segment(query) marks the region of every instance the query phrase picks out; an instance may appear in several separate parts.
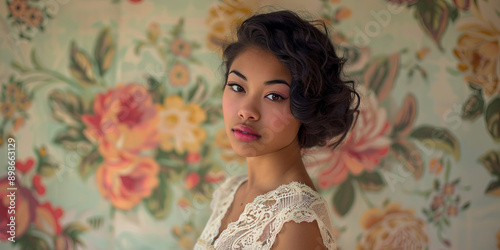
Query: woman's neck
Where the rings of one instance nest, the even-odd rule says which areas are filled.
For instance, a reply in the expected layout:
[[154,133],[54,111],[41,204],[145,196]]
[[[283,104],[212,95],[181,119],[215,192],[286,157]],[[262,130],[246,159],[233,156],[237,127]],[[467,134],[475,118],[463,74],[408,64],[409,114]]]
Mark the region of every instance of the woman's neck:
[[302,160],[300,149],[297,138],[294,139],[289,145],[275,152],[268,154],[255,157],[247,157],[248,180],[245,186],[246,192],[253,193],[264,193],[275,189],[282,184],[285,184],[295,180],[310,180]]

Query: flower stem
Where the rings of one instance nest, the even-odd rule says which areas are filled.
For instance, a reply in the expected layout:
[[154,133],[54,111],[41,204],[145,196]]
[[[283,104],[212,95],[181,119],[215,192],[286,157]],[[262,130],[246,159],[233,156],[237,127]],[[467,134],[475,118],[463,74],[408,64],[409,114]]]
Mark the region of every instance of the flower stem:
[[368,206],[370,208],[371,208],[375,207],[371,201],[370,201],[366,195],[365,191],[364,190],[359,183],[359,182],[356,181],[359,191],[360,194],[362,198]]

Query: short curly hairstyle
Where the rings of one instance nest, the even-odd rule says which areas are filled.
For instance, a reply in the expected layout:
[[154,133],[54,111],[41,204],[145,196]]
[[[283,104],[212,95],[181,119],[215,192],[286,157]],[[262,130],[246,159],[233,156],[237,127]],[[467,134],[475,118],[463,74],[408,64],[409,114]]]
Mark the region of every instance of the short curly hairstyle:
[[[299,146],[304,149],[316,146],[324,146],[329,143],[330,147],[335,148],[342,142],[355,122],[355,114],[359,113],[360,95],[355,91],[354,81],[346,81],[341,78],[342,69],[346,59],[338,57],[328,35],[328,31],[324,22],[318,20],[314,21],[306,21],[292,11],[283,10],[274,12],[254,15],[244,21],[237,29],[237,40],[223,46],[223,66],[225,66],[225,82],[227,82],[229,70],[235,58],[246,49],[250,47],[255,47],[272,52],[285,67],[290,71],[292,78],[290,93],[290,107],[292,115],[301,123],[298,133]],[[322,26],[323,32],[315,26]],[[354,104],[356,96],[358,101]]]

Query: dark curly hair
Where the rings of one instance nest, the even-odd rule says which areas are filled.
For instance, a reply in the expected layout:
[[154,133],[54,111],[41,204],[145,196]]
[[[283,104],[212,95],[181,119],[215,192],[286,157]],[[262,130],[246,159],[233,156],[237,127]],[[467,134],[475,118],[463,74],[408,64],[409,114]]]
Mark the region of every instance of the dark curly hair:
[[[250,47],[255,47],[272,52],[286,68],[291,72],[292,78],[290,93],[290,107],[292,115],[301,123],[298,134],[299,146],[303,148],[310,148],[316,146],[325,146],[328,142],[333,141],[329,146],[336,148],[344,139],[355,121],[355,113],[359,113],[360,96],[355,90],[353,81],[346,81],[341,78],[343,66],[346,60],[338,57],[328,35],[328,31],[324,22],[318,20],[309,22],[290,11],[276,11],[276,12],[254,15],[244,21],[237,30],[237,40],[224,46],[223,51],[223,56],[225,68],[225,79],[227,83],[229,70],[235,58],[246,49]],[[358,100],[354,106],[355,96]],[[324,31],[317,28],[318,24]]]

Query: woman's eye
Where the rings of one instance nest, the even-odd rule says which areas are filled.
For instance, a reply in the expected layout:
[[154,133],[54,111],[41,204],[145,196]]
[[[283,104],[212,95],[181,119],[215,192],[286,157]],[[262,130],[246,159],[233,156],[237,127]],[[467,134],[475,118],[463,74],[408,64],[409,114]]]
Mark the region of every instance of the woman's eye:
[[237,84],[227,84],[232,90],[236,92],[240,92],[243,91],[243,88]]
[[285,99],[281,96],[277,94],[273,93],[270,94],[265,97],[269,97],[268,99],[272,100],[273,101],[278,101],[283,100]]

